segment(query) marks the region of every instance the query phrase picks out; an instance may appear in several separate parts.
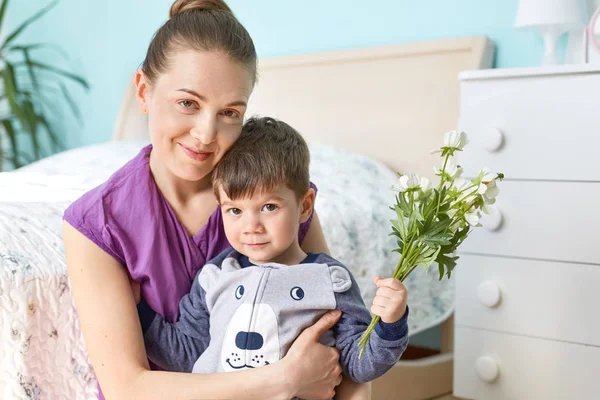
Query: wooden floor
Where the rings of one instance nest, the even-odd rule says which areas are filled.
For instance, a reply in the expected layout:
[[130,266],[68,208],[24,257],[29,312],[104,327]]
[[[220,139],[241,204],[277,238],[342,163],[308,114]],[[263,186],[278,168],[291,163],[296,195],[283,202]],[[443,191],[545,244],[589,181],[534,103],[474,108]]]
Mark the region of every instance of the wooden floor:
[[445,396],[435,398],[430,400],[462,400],[451,395],[445,395]]

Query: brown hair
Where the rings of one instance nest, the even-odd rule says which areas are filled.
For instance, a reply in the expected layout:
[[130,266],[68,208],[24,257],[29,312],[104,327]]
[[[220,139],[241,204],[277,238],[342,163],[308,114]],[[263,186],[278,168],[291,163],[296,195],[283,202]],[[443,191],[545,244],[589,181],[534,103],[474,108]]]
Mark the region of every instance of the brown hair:
[[199,51],[211,51],[220,52],[249,69],[253,76],[253,82],[256,82],[257,58],[255,47],[249,34],[223,0],[176,0],[172,5],[170,11],[170,17],[156,32],[148,48],[147,53],[141,68],[152,83],[158,75],[165,72],[169,65],[169,56],[173,51],[191,49]]
[[298,132],[286,123],[269,117],[258,118],[252,117],[244,124],[240,137],[222,158],[213,171],[212,179],[214,191],[219,201],[219,188],[222,188],[231,200],[252,197],[256,191],[270,191],[283,184],[295,192],[299,200],[306,193],[310,186],[309,173],[310,153],[306,142]]

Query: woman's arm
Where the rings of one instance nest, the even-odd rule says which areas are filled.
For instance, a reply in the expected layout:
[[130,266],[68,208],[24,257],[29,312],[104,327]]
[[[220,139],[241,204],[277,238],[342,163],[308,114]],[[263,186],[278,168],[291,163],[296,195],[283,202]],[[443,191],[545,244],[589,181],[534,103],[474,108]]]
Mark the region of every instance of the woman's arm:
[[336,393],[335,400],[371,400],[371,383],[356,383],[347,377],[344,377],[342,382],[336,389]]
[[327,398],[341,379],[337,351],[317,343],[318,337],[337,322],[339,315],[335,318],[328,314],[314,325],[303,332],[284,359],[277,363],[257,369],[216,374],[197,374],[150,371],[145,352],[140,324],[126,269],[110,256],[70,225],[64,221],[63,232],[66,259],[72,293],[89,355],[106,399],[179,399],[226,398],[247,399],[290,398],[296,395],[306,398]]
[[330,254],[322,229],[317,213],[314,210],[312,221],[310,222],[310,226],[306,235],[301,245],[302,250],[306,252],[317,253],[323,253]]

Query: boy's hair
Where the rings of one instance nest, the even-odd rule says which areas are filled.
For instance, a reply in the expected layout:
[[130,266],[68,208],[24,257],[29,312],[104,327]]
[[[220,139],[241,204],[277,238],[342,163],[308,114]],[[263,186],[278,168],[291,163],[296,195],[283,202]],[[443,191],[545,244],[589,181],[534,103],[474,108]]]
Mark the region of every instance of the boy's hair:
[[270,191],[281,185],[286,185],[289,189],[293,190],[299,199],[306,193],[310,186],[309,175],[310,152],[307,143],[297,131],[284,122],[268,117],[252,117],[244,124],[240,136],[214,169],[212,176],[213,188],[220,203],[219,188],[222,188],[229,198],[233,200],[251,197],[257,192]]

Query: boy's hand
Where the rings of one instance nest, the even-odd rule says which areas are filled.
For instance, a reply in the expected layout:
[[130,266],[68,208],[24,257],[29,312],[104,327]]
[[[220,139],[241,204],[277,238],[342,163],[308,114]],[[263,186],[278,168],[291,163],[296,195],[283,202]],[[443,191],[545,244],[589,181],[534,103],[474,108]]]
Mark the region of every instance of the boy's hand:
[[407,291],[404,285],[398,279],[392,278],[383,279],[375,275],[374,281],[375,285],[379,288],[376,293],[371,310],[372,313],[379,316],[384,323],[394,323],[400,320],[404,315],[406,311],[407,295]]

